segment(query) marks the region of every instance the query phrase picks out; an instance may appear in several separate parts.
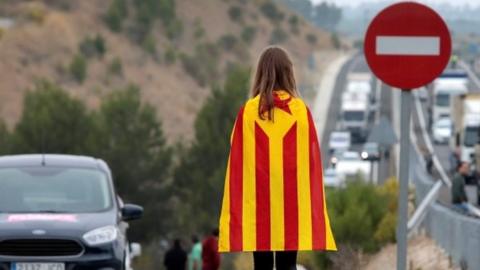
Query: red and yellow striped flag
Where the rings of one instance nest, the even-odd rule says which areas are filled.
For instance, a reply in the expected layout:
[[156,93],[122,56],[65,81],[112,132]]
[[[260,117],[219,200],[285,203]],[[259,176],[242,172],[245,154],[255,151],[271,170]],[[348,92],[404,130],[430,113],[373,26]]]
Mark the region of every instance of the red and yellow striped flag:
[[259,97],[251,98],[238,114],[231,138],[231,146],[226,175],[224,195],[220,221],[219,252],[252,251],[320,250],[336,250],[336,246],[331,230],[327,213],[324,192],[321,156],[315,128],[310,112],[301,99],[291,97],[285,91],[278,91],[278,97],[286,103],[274,108],[274,121],[260,119],[258,115]]

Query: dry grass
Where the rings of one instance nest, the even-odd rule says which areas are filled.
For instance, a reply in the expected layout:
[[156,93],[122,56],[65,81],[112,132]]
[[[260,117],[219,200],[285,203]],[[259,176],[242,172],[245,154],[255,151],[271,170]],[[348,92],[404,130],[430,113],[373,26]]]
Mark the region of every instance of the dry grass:
[[[0,41],[0,116],[12,127],[19,118],[22,110],[22,101],[25,91],[31,87],[36,79],[46,78],[60,84],[74,96],[86,101],[90,108],[96,108],[104,97],[112,90],[124,87],[131,83],[138,85],[142,90],[142,98],[154,106],[163,122],[165,131],[170,141],[182,138],[188,140],[192,137],[193,123],[197,112],[210,91],[208,87],[200,87],[195,80],[185,73],[179,62],[170,66],[161,63],[150,56],[139,46],[131,42],[124,34],[111,33],[102,21],[102,15],[108,7],[109,1],[84,0],[72,2],[69,10],[56,9],[40,1],[6,1],[0,8],[17,19],[17,25],[6,31]],[[212,0],[201,1],[193,0],[177,0],[177,15],[183,22],[185,31],[183,35],[174,45],[178,50],[188,53],[192,52],[196,42],[193,31],[195,24],[200,22],[206,31],[203,41],[215,42],[223,35],[230,32],[239,37],[244,26],[230,20],[227,10],[234,1]],[[302,21],[301,33],[297,36],[290,34],[290,38],[283,46],[290,51],[295,62],[300,83],[307,79],[303,70],[307,58],[312,52],[331,47],[328,34],[319,31]],[[238,61],[247,66],[253,66],[256,57],[268,43],[271,31],[276,27],[258,11],[257,1],[247,1],[245,8],[245,24],[257,27],[257,38],[247,50],[250,57],[240,58],[233,53],[223,53],[220,64],[223,68],[228,61]],[[88,63],[87,78],[81,86],[69,77],[68,66],[80,43],[85,37],[101,34],[106,41],[107,51],[103,59],[90,59]],[[107,65],[116,57],[121,58],[124,77],[116,77],[109,74]],[[154,31],[160,53],[163,53],[168,43],[163,29],[159,22]],[[305,40],[306,33],[317,33],[318,43],[314,47]],[[40,12],[41,19],[32,19],[28,14],[32,13],[32,9]],[[281,27],[288,31],[288,23],[286,18]]]

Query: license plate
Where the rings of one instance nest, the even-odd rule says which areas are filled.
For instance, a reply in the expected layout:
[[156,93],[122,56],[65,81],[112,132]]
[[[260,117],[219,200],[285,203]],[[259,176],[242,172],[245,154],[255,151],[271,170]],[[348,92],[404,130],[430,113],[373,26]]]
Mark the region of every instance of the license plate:
[[65,264],[63,263],[12,263],[11,268],[11,270],[65,270]]

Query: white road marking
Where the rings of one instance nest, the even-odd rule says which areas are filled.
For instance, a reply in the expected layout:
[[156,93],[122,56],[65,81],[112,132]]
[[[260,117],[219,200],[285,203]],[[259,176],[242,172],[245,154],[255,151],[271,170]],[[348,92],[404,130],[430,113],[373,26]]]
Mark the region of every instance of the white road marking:
[[317,89],[317,92],[312,112],[315,124],[317,128],[318,137],[323,136],[325,126],[327,121],[328,113],[328,109],[330,105],[331,100],[331,96],[333,92],[338,74],[341,68],[344,64],[353,54],[347,54],[339,57],[333,61],[326,70],[323,76],[320,84]]
[[376,36],[376,55],[396,55],[429,56],[436,56],[440,55],[440,37],[424,37],[402,36]]

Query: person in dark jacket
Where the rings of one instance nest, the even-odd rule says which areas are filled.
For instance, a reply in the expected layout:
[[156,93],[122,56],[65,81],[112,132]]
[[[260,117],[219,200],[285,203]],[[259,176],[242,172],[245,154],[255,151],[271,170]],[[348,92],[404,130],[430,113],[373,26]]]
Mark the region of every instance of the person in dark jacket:
[[167,252],[164,259],[164,266],[165,266],[167,270],[186,270],[187,255],[186,251],[182,249],[181,243],[179,239],[175,239],[174,242],[173,247],[168,251]]
[[469,164],[466,162],[460,162],[457,168],[457,170],[452,179],[451,195],[452,199],[452,204],[457,207],[464,212],[468,212],[468,208],[467,208],[466,204],[468,200],[465,189],[465,178],[469,172]]
[[218,270],[220,267],[220,259],[221,261],[220,255],[218,249],[218,243],[219,229],[217,228],[212,231],[212,233],[203,241],[202,246],[202,270]]

